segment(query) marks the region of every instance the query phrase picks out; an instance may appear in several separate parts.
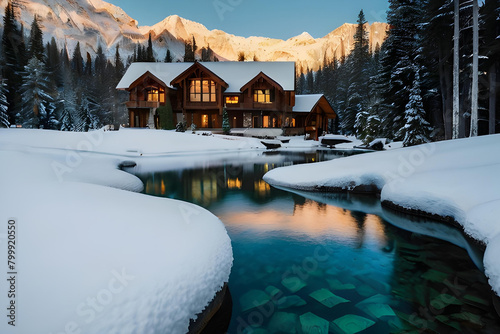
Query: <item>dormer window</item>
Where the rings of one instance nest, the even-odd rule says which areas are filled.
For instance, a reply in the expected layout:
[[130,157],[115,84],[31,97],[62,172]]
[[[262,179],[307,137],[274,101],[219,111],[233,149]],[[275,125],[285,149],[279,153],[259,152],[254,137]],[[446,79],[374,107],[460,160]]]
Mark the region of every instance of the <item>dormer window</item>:
[[216,102],[216,86],[214,81],[210,80],[192,79],[194,80],[190,80],[189,88],[190,98],[190,102]]
[[254,102],[260,103],[264,103],[264,104],[268,103],[272,103],[271,98],[271,90],[269,89],[257,89],[255,90],[254,91]]
[[147,91],[147,101],[152,101],[156,102],[159,101],[159,93],[158,89],[154,88],[149,88]]

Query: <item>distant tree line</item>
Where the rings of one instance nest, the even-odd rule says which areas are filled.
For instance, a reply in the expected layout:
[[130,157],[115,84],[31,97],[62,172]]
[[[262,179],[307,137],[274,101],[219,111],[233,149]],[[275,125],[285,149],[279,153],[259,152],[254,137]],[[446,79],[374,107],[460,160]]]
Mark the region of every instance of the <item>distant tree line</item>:
[[[339,117],[336,131],[355,136],[368,141],[376,137],[384,137],[396,140],[403,140],[406,146],[428,141],[452,138],[453,60],[454,0],[390,0],[387,21],[390,28],[385,42],[370,53],[363,11],[359,13],[353,51],[347,57],[339,59],[325,59],[322,67],[317,71],[297,69],[297,93],[323,93],[331,103]],[[478,123],[479,134],[499,133],[498,73],[500,68],[500,0],[486,0],[479,10],[480,54],[479,68]],[[470,133],[472,96],[473,7],[469,2],[461,1],[460,12],[460,75],[459,79],[460,95],[460,112],[459,133],[462,138]]]
[[44,46],[43,35],[38,17],[33,17],[29,37],[25,37],[23,26],[16,19],[17,5],[16,1],[9,1],[5,9],[4,24],[1,46],[0,126],[20,125],[29,128],[57,129],[67,131],[87,131],[108,124],[119,124],[125,121],[124,93],[114,89],[125,72],[125,66],[121,59],[118,45],[113,61],[107,59],[100,45],[93,60],[89,53],[83,56],[78,42],[70,57],[67,47],[59,49],[54,38]]

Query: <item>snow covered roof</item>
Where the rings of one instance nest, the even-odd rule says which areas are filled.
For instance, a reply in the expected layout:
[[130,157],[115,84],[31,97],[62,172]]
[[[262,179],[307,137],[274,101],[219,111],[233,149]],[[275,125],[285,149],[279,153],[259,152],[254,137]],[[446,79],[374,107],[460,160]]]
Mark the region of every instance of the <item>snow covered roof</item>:
[[164,63],[148,62],[146,63],[132,63],[129,67],[124,75],[118,84],[116,88],[119,89],[126,89],[130,87],[135,81],[147,72],[149,72],[162,81],[166,86],[171,87],[170,84],[171,80],[178,76],[188,68],[193,63]]
[[[262,72],[279,84],[286,91],[294,91],[295,87],[295,62],[203,62],[202,65],[225,81],[228,85],[225,93],[240,93],[242,87]],[[172,88],[171,81],[173,80],[194,64],[192,63],[132,63],[117,86],[117,89],[127,89],[135,81],[148,71],[163,82],[166,86]]]
[[293,112],[302,112],[307,113],[311,111],[318,103],[320,100],[324,95],[322,94],[309,94],[307,95],[296,95],[295,98],[295,105],[293,109]]

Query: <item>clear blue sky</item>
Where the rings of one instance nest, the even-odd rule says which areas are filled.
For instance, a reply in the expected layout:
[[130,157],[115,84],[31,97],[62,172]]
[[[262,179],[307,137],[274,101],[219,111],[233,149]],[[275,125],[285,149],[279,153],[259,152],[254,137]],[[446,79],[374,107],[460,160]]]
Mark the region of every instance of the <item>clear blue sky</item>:
[[176,14],[187,19],[201,23],[209,29],[219,29],[232,34],[245,37],[254,36],[260,36],[285,39],[298,35],[307,30],[315,38],[322,37],[346,22],[355,23],[360,10],[364,11],[366,18],[369,22],[385,22],[388,5],[388,0],[350,0],[346,1],[334,0],[195,0],[145,0],[141,1],[133,0],[107,0],[111,3],[122,8],[131,17],[139,21],[139,25],[152,25],[161,21],[167,16]]

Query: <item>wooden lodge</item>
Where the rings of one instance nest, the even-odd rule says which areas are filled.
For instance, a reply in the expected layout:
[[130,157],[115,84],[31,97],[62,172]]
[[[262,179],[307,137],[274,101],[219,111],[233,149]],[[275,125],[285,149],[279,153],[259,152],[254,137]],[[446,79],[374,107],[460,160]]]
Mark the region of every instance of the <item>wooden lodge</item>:
[[129,113],[129,127],[159,128],[159,116],[156,109],[170,102],[174,115],[174,123],[180,122],[184,118],[188,126],[194,123],[198,129],[222,129],[222,117],[224,106],[228,113],[231,128],[283,128],[287,134],[300,134],[309,133],[311,138],[317,139],[328,126],[328,120],[337,117],[324,95],[295,95],[295,62],[214,62],[206,63],[197,62],[193,63],[132,63],[116,88],[129,91],[129,99],[126,103]]

